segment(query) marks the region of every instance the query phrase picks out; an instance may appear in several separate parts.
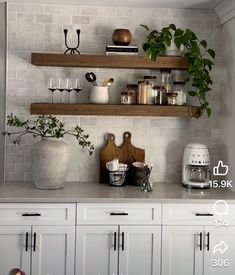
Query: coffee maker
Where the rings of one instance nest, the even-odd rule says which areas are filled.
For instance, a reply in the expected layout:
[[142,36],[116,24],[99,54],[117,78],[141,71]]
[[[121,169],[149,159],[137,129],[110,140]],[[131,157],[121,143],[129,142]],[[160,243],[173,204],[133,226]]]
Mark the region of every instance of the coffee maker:
[[182,175],[182,185],[188,188],[195,188],[202,189],[209,188],[210,184],[209,182],[211,177],[210,168],[210,159],[209,152],[208,148],[203,144],[191,143],[187,145],[186,146],[184,150],[183,160]]

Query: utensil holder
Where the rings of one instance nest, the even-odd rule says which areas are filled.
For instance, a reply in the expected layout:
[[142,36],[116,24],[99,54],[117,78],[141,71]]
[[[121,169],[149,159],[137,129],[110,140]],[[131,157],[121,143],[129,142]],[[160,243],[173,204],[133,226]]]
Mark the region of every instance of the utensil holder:
[[107,104],[109,102],[108,87],[102,86],[92,86],[90,97],[90,102],[96,104]]

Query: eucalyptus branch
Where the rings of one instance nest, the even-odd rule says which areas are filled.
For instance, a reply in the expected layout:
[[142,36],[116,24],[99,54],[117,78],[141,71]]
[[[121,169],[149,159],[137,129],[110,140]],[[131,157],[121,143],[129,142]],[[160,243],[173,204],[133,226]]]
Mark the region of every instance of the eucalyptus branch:
[[64,130],[64,124],[54,116],[39,116],[35,121],[31,120],[22,121],[17,117],[12,114],[7,117],[7,125],[25,129],[20,131],[12,132],[6,131],[2,132],[2,135],[7,136],[17,136],[12,143],[19,144],[23,136],[27,134],[31,134],[35,138],[39,136],[44,137],[63,138],[66,134],[72,135],[77,139],[78,143],[82,148],[86,148],[91,156],[94,150],[94,147],[89,140],[89,135],[82,133],[85,131],[77,125],[73,130]]

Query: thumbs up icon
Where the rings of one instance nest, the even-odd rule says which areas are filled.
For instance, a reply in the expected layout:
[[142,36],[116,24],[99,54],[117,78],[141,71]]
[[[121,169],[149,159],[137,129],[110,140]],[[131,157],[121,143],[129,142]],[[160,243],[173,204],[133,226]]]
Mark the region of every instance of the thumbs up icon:
[[223,164],[223,161],[219,160],[221,161],[218,161],[218,165],[213,167],[213,175],[218,176],[223,176],[227,175],[228,171],[228,166]]

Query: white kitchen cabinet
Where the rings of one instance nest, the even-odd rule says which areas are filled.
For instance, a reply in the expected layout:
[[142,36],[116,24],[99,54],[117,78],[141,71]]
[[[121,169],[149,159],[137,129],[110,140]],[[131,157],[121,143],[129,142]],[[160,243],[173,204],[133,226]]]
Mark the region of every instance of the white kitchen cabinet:
[[77,275],[88,275],[92,274],[103,275],[134,275],[138,274],[151,275],[160,275],[161,233],[160,226],[102,226],[78,226],[77,231],[77,249],[76,272]]
[[22,269],[28,275],[74,275],[75,235],[75,204],[16,204],[2,203],[0,207],[0,273],[4,275],[8,273],[10,269],[17,267]]
[[[186,206],[185,204],[163,204],[162,248],[162,275],[230,275],[235,274],[235,227],[233,226],[234,222],[234,205],[230,206],[228,215],[218,217],[213,211],[213,204],[190,204]],[[222,241],[229,246],[224,253],[218,251],[215,253],[214,249],[217,245],[221,244]],[[219,220],[228,219],[230,225],[217,227],[213,226],[215,220]]]
[[31,229],[30,226],[0,226],[0,274],[3,275],[7,274],[12,268],[17,267],[25,271],[27,275],[30,274],[30,249],[26,247],[26,233],[30,232]]
[[74,266],[75,244],[75,226],[32,226],[32,247],[31,251],[32,255],[32,275],[69,275],[74,274]]
[[201,226],[164,226],[162,229],[162,275],[203,275],[203,237],[202,233],[203,227]]
[[77,229],[76,259],[76,275],[88,275],[92,274],[99,275],[117,275],[118,265],[118,226],[78,226]]
[[119,275],[134,275],[138,274],[151,275],[156,275],[160,274],[161,254],[161,226],[120,226],[120,230],[119,234],[120,238],[119,249]]
[[140,274],[147,275],[160,275],[161,253],[161,204],[129,204],[121,203],[117,204],[104,203],[100,204],[77,204],[77,238],[76,271],[76,275],[136,275]]

